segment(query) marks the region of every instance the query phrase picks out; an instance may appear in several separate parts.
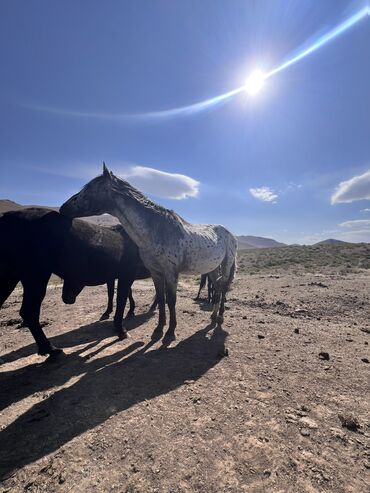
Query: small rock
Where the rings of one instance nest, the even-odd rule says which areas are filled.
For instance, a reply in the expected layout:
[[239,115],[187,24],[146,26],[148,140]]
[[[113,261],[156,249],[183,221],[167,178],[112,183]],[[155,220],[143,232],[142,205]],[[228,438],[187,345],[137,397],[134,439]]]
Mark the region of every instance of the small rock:
[[63,472],[59,474],[59,476],[58,480],[59,484],[63,484],[66,480],[66,478]]
[[306,437],[310,436],[310,430],[307,428],[302,428],[300,431],[300,432],[302,436],[306,436]]
[[317,423],[312,419],[306,416],[303,417],[299,419],[300,423],[302,423],[306,427],[310,429],[317,429],[318,427]]
[[367,358],[361,358],[361,361],[365,363],[369,363],[369,359]]
[[260,334],[257,335],[258,339],[263,339],[266,337],[264,335]]
[[341,421],[342,427],[346,428],[351,431],[356,432],[357,432],[360,427],[360,425],[358,419],[354,416],[350,414],[346,414],[348,415],[338,415],[339,420]]
[[299,334],[300,330],[299,332],[299,328],[295,328],[294,331],[294,333]]
[[322,360],[330,360],[330,357],[328,352],[320,352],[319,354],[319,358]]
[[247,319],[247,316],[245,315],[241,318],[245,320]]
[[265,470],[264,472],[263,470],[262,476],[263,478],[267,478],[271,476],[271,471],[267,470]]

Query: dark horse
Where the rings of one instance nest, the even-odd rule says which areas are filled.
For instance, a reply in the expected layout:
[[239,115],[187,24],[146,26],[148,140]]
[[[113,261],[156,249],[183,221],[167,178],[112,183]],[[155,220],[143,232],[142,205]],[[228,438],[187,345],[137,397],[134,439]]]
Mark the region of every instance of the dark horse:
[[25,210],[8,212],[0,216],[0,308],[20,281],[23,286],[23,298],[20,314],[26,326],[28,326],[37,344],[39,355],[55,355],[63,350],[54,347],[47,339],[40,325],[39,319],[41,304],[45,295],[49,278],[53,272],[64,280],[63,298],[66,303],[73,303],[85,285],[109,284],[113,294],[114,280],[118,277],[117,302],[114,324],[119,336],[123,338],[127,333],[122,326],[123,312],[133,281],[151,276],[141,261],[138,249],[122,228],[118,230],[97,226],[78,219],[72,220],[54,211],[40,208],[30,208]]
[[213,304],[214,291],[214,287],[211,279],[209,275],[210,274],[202,274],[201,276],[199,289],[196,298],[193,300],[197,301],[200,300],[200,295],[207,282],[209,283],[207,285],[208,289],[208,295],[207,300],[208,304]]

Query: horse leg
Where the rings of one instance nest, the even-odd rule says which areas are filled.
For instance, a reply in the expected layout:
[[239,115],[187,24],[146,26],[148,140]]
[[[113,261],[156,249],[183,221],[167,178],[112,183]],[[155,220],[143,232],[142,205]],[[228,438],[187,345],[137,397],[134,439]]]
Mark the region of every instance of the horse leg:
[[234,277],[236,266],[235,259],[231,262],[227,262],[223,267],[223,272],[221,288],[221,301],[219,310],[218,323],[222,324],[224,319],[223,316],[225,310],[226,294],[229,288]]
[[201,276],[199,290],[197,295],[195,299],[195,301],[199,300],[200,296],[200,294],[205,285],[207,278],[207,274],[202,274]]
[[208,300],[207,298],[208,304],[211,304],[213,301],[213,285],[209,275],[207,275],[208,281]]
[[164,337],[163,344],[167,345],[176,339],[175,334],[175,330],[177,325],[176,312],[176,300],[177,290],[178,276],[176,276],[170,280],[166,279],[166,289],[167,303],[169,308],[170,318],[169,327]]
[[136,307],[132,292],[132,288],[130,288],[128,296],[129,298],[130,307],[128,312],[126,316],[127,319],[134,317],[135,307]]
[[218,313],[220,304],[221,292],[221,283],[222,279],[221,275],[220,266],[213,271],[208,274],[210,279],[212,283],[213,292],[212,296],[213,310],[211,316],[211,321],[215,323],[218,319]]
[[32,334],[38,347],[38,354],[45,355],[55,356],[63,352],[62,349],[57,348],[49,342],[42,329],[39,321],[41,304],[45,296],[47,285],[50,275],[48,274],[42,277],[21,280],[23,287],[23,299],[20,314],[24,321],[24,325],[28,327]]
[[9,278],[5,280],[3,279],[2,278],[0,285],[0,309],[4,303],[13,291],[18,283],[18,279],[14,278]]
[[157,307],[158,303],[156,295],[155,294],[152,304],[149,309],[149,312],[151,312],[155,311],[156,307]]
[[115,281],[114,279],[107,282],[108,302],[107,308],[105,312],[101,315],[100,320],[101,321],[109,319],[109,317],[113,310],[113,305],[114,289]]
[[158,340],[162,337],[163,333],[163,328],[166,324],[165,301],[165,284],[164,275],[155,273],[157,274],[152,275],[153,281],[155,286],[156,294],[156,298],[159,308],[159,313],[158,324],[154,331],[152,335],[152,340]]
[[134,274],[128,274],[127,272],[123,272],[118,281],[117,296],[116,306],[116,310],[114,318],[114,323],[115,329],[120,339],[127,338],[127,330],[123,326],[123,317],[124,311],[129,294],[133,283],[135,278]]

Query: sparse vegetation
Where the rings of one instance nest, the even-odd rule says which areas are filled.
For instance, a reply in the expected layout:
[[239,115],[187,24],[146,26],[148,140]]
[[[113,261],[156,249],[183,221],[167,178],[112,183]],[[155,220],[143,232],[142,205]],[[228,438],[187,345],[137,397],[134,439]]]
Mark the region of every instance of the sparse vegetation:
[[370,269],[370,244],[364,243],[356,244],[346,243],[341,245],[319,244],[311,246],[290,246],[278,248],[273,248],[246,250],[240,250],[238,254],[238,268],[239,272],[245,272],[251,274],[266,271],[278,272],[284,270],[291,269],[295,272],[315,272],[319,269],[333,269],[342,274],[353,272],[359,269]]

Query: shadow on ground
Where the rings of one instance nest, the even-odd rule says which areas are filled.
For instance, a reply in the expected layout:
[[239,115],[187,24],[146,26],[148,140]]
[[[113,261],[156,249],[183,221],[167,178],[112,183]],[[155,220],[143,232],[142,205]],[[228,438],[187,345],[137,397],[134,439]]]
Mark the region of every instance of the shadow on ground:
[[[105,321],[98,321],[78,328],[53,337],[47,338],[57,347],[63,348],[74,347],[82,344],[93,343],[97,344],[104,339],[117,335],[114,329],[113,321],[107,320]],[[37,352],[37,345],[34,343],[0,356],[3,363],[8,363],[24,357],[28,357]],[[155,312],[147,312],[125,320],[125,325],[129,331],[134,329],[142,325],[155,315]],[[19,330],[28,331],[27,327]],[[45,331],[47,333],[47,327]]]
[[[32,365],[20,371],[8,372],[4,379],[8,381],[7,392],[2,393],[1,402],[5,399],[9,404],[40,389],[62,384],[77,375],[83,375],[75,384],[57,391],[49,397],[36,404],[12,423],[0,433],[0,478],[5,478],[15,470],[38,459],[56,450],[77,436],[106,421],[110,416],[123,411],[138,403],[167,393],[184,384],[186,380],[197,380],[220,361],[227,333],[219,326],[212,331],[212,326],[207,326],[173,347],[146,351],[153,343],[139,349],[144,343],[137,342],[106,356],[94,360],[83,358],[77,352],[66,357],[62,363],[36,366]],[[19,393],[18,385],[22,389],[23,381],[27,390]]]

